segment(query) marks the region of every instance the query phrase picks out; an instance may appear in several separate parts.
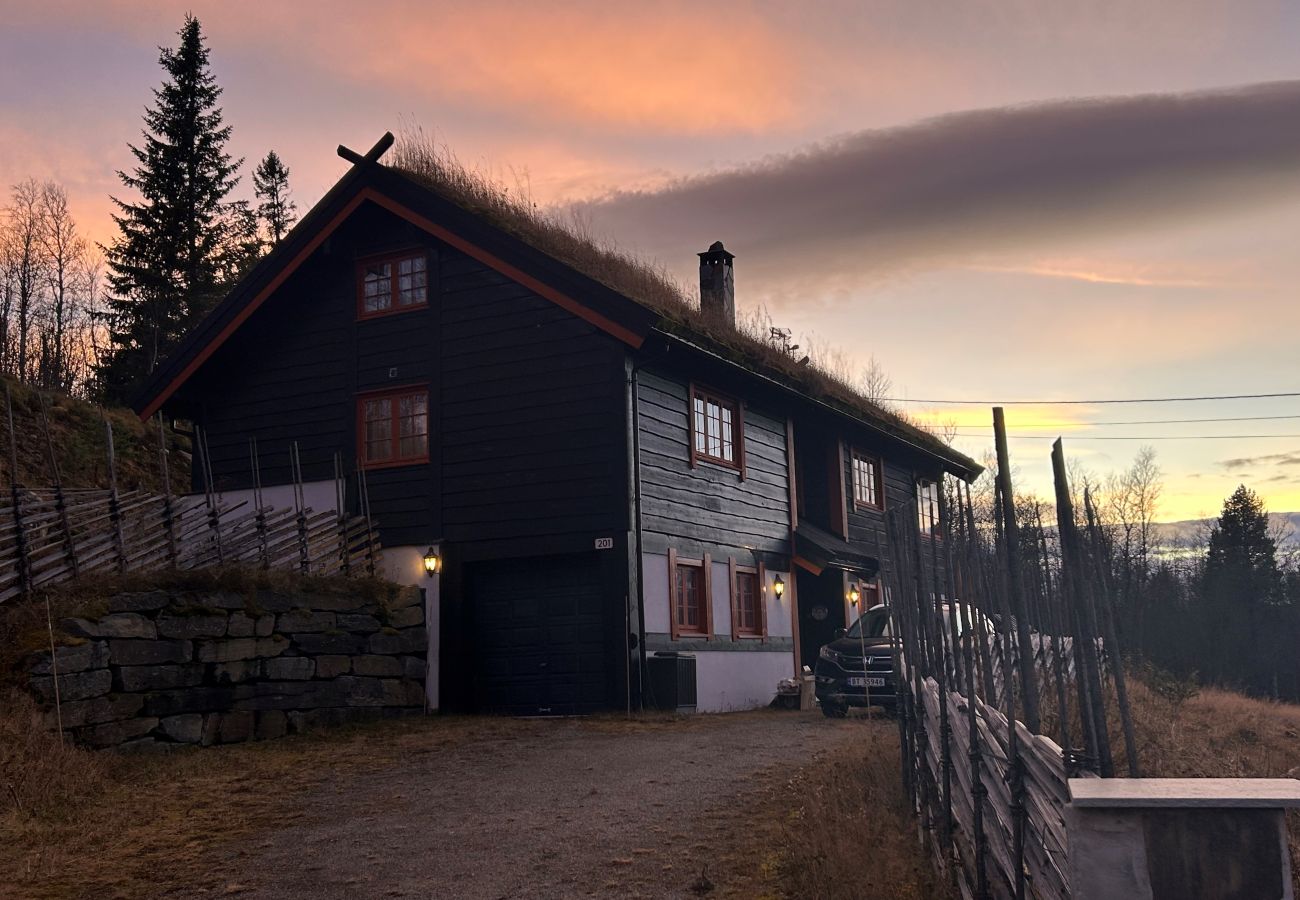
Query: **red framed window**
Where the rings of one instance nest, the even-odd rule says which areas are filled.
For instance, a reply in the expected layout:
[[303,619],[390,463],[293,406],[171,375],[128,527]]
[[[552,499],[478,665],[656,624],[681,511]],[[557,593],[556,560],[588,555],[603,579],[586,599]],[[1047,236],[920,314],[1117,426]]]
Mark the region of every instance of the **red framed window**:
[[421,386],[364,394],[357,398],[358,440],[358,456],[365,468],[428,462],[428,388]]
[[700,560],[683,560],[678,558],[675,551],[670,549],[668,554],[671,631],[672,638],[685,637],[710,637],[712,629],[710,576],[711,560],[707,554]]
[[732,613],[732,638],[760,638],[766,636],[766,614],[764,588],[765,574],[763,567],[752,567],[740,566],[733,558],[729,562],[731,589]]
[[874,608],[882,603],[882,595],[879,580],[869,583],[864,583],[860,585],[861,597],[861,604],[860,609],[864,613]]
[[362,260],[358,263],[358,317],[365,318],[405,311],[428,306],[428,257],[426,252],[409,252],[394,254]]
[[939,499],[939,486],[938,482],[921,479],[918,483],[917,497],[919,525],[921,533],[926,537],[937,538],[941,537],[941,529]]
[[692,385],[690,393],[691,461],[704,460],[740,470],[743,465],[743,423],[739,404],[736,400]]
[[881,459],[853,450],[851,455],[852,463],[852,485],[855,506],[868,508],[883,509],[884,503],[883,478],[883,467]]

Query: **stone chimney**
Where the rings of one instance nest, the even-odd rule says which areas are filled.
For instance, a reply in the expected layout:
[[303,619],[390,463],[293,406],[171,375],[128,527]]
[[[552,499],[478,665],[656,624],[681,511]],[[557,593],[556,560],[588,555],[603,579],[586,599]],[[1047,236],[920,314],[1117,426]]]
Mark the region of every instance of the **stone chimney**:
[[733,255],[724,248],[722,242],[718,241],[712,244],[707,252],[700,253],[700,284],[701,310],[706,317],[719,321],[730,327],[735,327],[735,301]]

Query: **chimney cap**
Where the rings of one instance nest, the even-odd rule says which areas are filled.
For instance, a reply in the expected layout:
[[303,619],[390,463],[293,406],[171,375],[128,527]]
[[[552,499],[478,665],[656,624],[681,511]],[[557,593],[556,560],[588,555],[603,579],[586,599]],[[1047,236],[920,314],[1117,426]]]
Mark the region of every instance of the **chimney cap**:
[[721,241],[715,241],[710,246],[708,251],[699,253],[698,254],[702,261],[710,261],[725,260],[729,261],[735,258],[734,254],[727,251]]

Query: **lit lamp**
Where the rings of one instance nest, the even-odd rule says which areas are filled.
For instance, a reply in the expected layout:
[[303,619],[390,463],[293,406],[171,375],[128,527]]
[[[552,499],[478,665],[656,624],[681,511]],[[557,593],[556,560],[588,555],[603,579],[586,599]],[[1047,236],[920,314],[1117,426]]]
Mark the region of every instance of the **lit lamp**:
[[857,606],[861,598],[861,593],[858,584],[855,582],[850,584],[847,597],[854,606]]
[[774,578],[773,587],[774,596],[779,600],[783,595],[785,587],[785,583],[781,577],[778,575]]
[[423,564],[426,575],[431,576],[438,574],[441,568],[441,561],[436,548],[431,546],[426,552],[423,557]]

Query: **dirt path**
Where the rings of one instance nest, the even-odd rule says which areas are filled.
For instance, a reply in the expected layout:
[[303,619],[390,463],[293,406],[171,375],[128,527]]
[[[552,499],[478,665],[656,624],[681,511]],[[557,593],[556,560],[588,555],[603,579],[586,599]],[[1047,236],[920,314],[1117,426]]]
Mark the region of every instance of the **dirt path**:
[[283,827],[228,853],[225,892],[266,898],[421,897],[490,898],[690,896],[703,868],[716,896],[738,893],[737,867],[760,878],[764,860],[735,860],[743,848],[744,817],[764,788],[787,775],[791,766],[808,766],[829,749],[861,740],[864,728],[881,727],[862,721],[827,721],[817,714],[759,713],[696,717],[686,722],[534,721],[453,746],[414,745],[395,762],[302,793],[285,813]]

